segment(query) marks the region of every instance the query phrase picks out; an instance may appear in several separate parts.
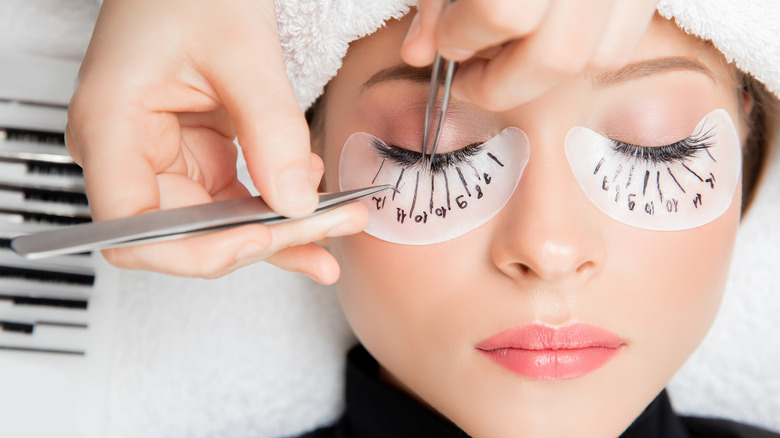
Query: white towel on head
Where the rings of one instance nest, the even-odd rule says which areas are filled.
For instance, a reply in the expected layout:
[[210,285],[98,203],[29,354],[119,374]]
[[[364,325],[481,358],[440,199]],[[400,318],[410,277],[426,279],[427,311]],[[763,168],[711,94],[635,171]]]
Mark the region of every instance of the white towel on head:
[[337,72],[350,42],[375,31],[391,18],[399,18],[408,12],[410,6],[416,4],[416,0],[347,0],[293,1],[277,0],[276,4],[279,32],[288,74],[297,98],[302,109],[307,109],[322,92],[325,85]]
[[[108,389],[106,437],[263,437],[286,436],[334,420],[341,410],[343,350],[354,341],[338,308],[333,289],[315,285],[306,278],[258,264],[216,281],[172,278],[150,273],[122,272],[111,384]],[[780,268],[780,233],[771,232],[780,221],[780,156],[778,152],[762,191],[739,233],[734,263],[723,308],[709,337],[669,387],[676,405],[688,413],[724,416],[780,430],[780,372],[775,365],[780,361],[775,310],[780,308]],[[309,106],[338,68],[350,40],[376,30],[386,18],[403,13],[412,0],[277,0],[281,35],[290,76],[302,108]],[[737,0],[661,0],[658,10],[666,16],[674,15],[683,27],[712,40],[720,50],[780,94],[778,19],[780,2],[771,0],[745,2]],[[94,0],[1,0],[0,5],[0,51],[81,57],[97,12]],[[716,26],[705,22],[718,19]]]
[[669,19],[674,19],[682,29],[703,39],[712,41],[715,47],[723,53],[727,60],[764,83],[772,91],[780,98],[780,3],[776,0],[753,0],[749,1],[729,0],[660,0],[658,10],[661,15]]

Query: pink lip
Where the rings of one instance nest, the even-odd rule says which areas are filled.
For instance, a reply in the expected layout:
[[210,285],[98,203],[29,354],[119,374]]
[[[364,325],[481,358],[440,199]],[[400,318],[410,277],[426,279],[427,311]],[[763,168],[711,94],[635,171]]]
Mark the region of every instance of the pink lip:
[[506,330],[480,342],[476,348],[495,362],[513,372],[533,379],[544,380],[557,380],[578,378],[601,367],[615,355],[626,341],[618,336],[601,328],[580,323],[557,327],[553,327],[537,324],[527,325]]

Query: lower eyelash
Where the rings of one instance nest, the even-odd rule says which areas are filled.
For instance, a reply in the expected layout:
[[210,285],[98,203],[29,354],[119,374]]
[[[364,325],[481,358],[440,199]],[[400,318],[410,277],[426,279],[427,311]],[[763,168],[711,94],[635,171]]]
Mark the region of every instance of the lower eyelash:
[[[422,153],[395,146],[391,146],[384,143],[377,139],[372,139],[372,146],[380,156],[393,161],[402,167],[406,168],[421,164],[423,161],[423,155]],[[482,151],[484,143],[474,143],[461,149],[446,153],[439,153],[435,155],[431,167],[432,173],[441,172],[448,168],[464,162],[470,161],[470,158],[477,155]],[[430,154],[425,154],[426,162]]]
[[709,154],[708,149],[714,145],[710,140],[714,135],[714,127],[706,132],[699,132],[672,144],[655,147],[649,147],[630,144],[611,139],[613,150],[627,157],[655,164],[681,163],[694,156],[699,150],[705,150]]

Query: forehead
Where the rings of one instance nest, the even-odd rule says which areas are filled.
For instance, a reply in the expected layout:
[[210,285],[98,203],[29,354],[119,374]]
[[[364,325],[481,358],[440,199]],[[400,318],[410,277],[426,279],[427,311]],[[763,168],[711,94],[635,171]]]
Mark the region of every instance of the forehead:
[[[734,81],[733,70],[726,62],[723,56],[709,43],[687,34],[676,26],[673,22],[656,15],[651,22],[631,57],[629,64],[670,57],[687,58],[691,62],[676,62],[674,67],[694,70],[694,64],[701,64],[715,80],[726,82]],[[343,67],[333,82],[344,82],[345,76],[349,85],[359,86],[370,80],[379,71],[404,65],[399,53],[412,13],[400,20],[390,20],[386,26],[375,33],[352,43],[343,62]],[[581,76],[589,77],[595,84],[604,84],[615,78],[614,72],[584,72]],[[423,84],[429,81],[429,70],[422,69],[415,74],[400,75],[397,79],[412,80]]]
[[633,62],[667,56],[683,56],[699,61],[704,64],[720,79],[733,79],[732,71],[724,57],[713,45],[685,32],[676,26],[674,22],[663,18],[656,14],[639,43],[631,59]]

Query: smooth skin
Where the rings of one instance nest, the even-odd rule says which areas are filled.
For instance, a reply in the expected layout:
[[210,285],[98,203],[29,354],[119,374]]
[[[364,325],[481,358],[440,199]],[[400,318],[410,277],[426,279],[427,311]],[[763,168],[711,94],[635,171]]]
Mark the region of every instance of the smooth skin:
[[[288,216],[301,216],[313,210],[322,167],[321,160],[311,153],[308,128],[287,79],[278,39],[274,0],[105,0],[81,70],[79,83],[70,105],[66,139],[69,151],[83,168],[94,220],[112,219],[149,211],[249,195],[236,176],[233,139],[237,137],[254,184],[272,208]],[[405,61],[415,66],[430,63],[437,48],[452,59],[463,60],[478,54],[463,64],[456,78],[455,91],[462,99],[490,109],[517,107],[583,69],[613,67],[626,61],[651,16],[656,3],[645,0],[635,9],[620,1],[598,2],[563,0],[460,0],[443,11],[444,0],[421,0],[419,16],[402,50]],[[318,281],[332,284],[339,276],[339,265],[327,251],[314,243],[326,237],[359,232],[367,223],[366,209],[353,205],[305,221],[269,227],[253,225],[183,240],[103,251],[109,262],[123,268],[148,270],[183,276],[218,277],[245,265],[263,260],[289,270],[305,273]]]
[[[359,340],[380,363],[380,377],[477,438],[616,437],[642,412],[699,344],[710,327],[720,305],[740,216],[741,189],[735,190],[730,208],[714,221],[689,231],[659,232],[640,229],[613,220],[589,201],[573,174],[565,155],[564,140],[572,126],[583,126],[627,143],[656,146],[686,138],[705,115],[720,107],[729,111],[743,142],[748,132],[745,116],[750,107],[724,57],[711,46],[679,30],[674,23],[655,16],[629,61],[639,74],[582,73],[551,88],[532,101],[507,111],[492,112],[455,99],[441,148],[444,153],[490,137],[507,126],[519,127],[529,136],[530,159],[517,188],[504,208],[484,225],[450,241],[422,246],[391,244],[364,233],[329,240],[331,248],[344,269],[337,288],[346,317]],[[345,141],[354,132],[368,132],[395,146],[419,150],[428,85],[401,77],[363,86],[373,75],[403,62],[395,53],[411,20],[407,18],[352,44],[341,71],[327,88],[323,135],[314,140],[324,153],[326,190],[338,187],[340,155]],[[475,347],[482,341],[505,330],[534,323],[557,327],[581,321],[607,330],[627,341],[607,364],[577,379],[537,380],[511,372],[490,360]],[[683,64],[657,63],[669,59],[686,59],[704,68],[691,68]],[[468,118],[479,123],[461,123]]]

